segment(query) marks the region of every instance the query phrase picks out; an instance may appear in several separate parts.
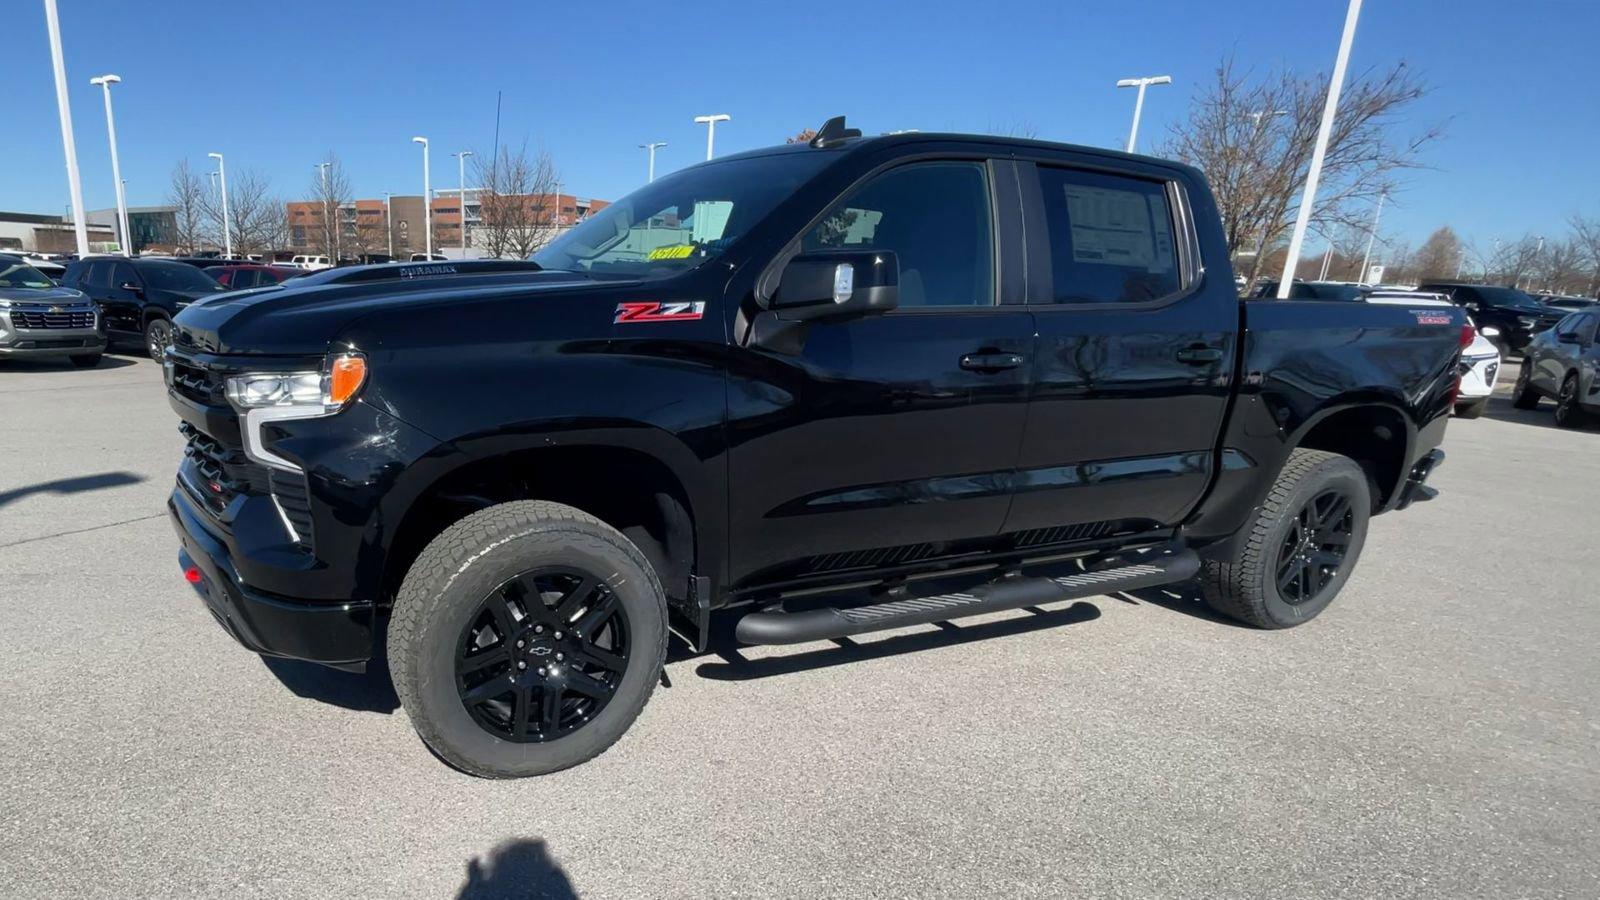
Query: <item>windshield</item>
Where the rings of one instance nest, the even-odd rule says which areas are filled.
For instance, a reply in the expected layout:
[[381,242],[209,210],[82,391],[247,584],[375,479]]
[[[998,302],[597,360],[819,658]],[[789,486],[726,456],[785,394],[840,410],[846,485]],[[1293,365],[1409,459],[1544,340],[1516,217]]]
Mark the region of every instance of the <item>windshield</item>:
[[660,179],[605,207],[530,257],[543,268],[628,277],[661,278],[688,271],[717,256],[833,158],[832,154],[794,152],[738,159],[694,167]]
[[0,262],[0,287],[7,288],[47,289],[55,286],[53,281],[26,263],[18,262]]
[[183,292],[213,292],[225,289],[214,279],[197,268],[183,263],[161,262],[147,262],[141,268],[141,272],[148,286],[156,289]]

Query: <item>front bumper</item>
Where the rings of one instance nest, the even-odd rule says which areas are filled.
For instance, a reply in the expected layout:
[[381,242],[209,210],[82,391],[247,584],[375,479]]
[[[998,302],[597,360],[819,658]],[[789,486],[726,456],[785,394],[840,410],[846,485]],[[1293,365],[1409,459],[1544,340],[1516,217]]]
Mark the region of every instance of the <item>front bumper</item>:
[[1461,360],[1460,372],[1461,380],[1457,398],[1458,402],[1482,399],[1492,395],[1501,365],[1500,357],[1496,355],[1475,358],[1465,357]]
[[1444,461],[1445,455],[1444,451],[1436,448],[1424,455],[1412,468],[1403,487],[1395,510],[1403,509],[1415,502],[1425,501],[1433,499],[1439,494],[1438,490],[1427,485],[1426,481],[1433,471]]
[[204,525],[205,514],[197,510],[181,484],[168,499],[169,516],[180,540],[179,563],[184,570],[196,569],[199,577],[193,585],[214,617],[241,645],[260,654],[304,660],[359,671],[372,654],[375,613],[373,603],[360,601],[321,603],[304,602],[251,590],[239,579],[228,544]]
[[85,355],[103,352],[106,347],[106,337],[97,331],[83,331],[2,329],[0,333],[0,357],[10,358]]

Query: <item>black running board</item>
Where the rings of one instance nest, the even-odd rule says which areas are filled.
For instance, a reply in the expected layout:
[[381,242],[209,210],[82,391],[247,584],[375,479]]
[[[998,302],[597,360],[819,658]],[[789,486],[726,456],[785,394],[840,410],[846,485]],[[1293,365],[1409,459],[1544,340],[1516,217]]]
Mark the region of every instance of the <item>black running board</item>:
[[1177,583],[1191,578],[1199,570],[1199,557],[1191,550],[1172,552],[1116,567],[1055,577],[1018,577],[980,585],[969,590],[889,601],[867,606],[840,609],[831,607],[797,612],[765,611],[748,614],[737,623],[735,634],[741,643],[756,645],[782,645],[842,637],[909,626],[928,624],[1028,606]]

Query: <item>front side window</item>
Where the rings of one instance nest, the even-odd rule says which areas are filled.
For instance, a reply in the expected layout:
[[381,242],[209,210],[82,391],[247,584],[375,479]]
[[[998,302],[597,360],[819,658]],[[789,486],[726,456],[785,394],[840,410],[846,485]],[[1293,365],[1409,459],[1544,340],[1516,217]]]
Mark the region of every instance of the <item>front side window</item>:
[[531,259],[546,269],[580,272],[595,276],[655,279],[681,274],[721,255],[726,249],[823,167],[831,155],[822,153],[788,152],[756,157],[738,158],[697,166],[663,177],[607,206],[532,255]]
[[1120,176],[1042,166],[1038,169],[1051,250],[1053,302],[1061,304],[1108,303],[1136,303],[1154,300],[1176,293],[1181,285],[1171,212],[1165,184]]
[[973,162],[938,162],[913,164],[879,175],[841,200],[802,240],[802,252],[836,250],[885,250],[895,252],[899,265],[899,306],[984,306],[994,304],[993,230],[985,165]]

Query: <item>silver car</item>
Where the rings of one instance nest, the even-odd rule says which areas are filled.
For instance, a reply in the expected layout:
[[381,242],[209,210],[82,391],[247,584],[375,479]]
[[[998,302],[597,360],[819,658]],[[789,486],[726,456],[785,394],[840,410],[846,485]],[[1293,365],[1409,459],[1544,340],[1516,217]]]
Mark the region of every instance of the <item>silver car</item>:
[[85,294],[77,290],[59,286],[19,257],[0,254],[0,360],[19,357],[64,356],[80,367],[97,366],[107,345],[97,308]]
[[1558,425],[1571,428],[1581,427],[1591,415],[1600,415],[1600,376],[1596,373],[1600,362],[1600,351],[1596,344],[1597,330],[1600,326],[1600,307],[1593,311],[1574,312],[1561,319],[1555,326],[1535,335],[1525,349],[1521,370],[1513,392],[1513,405],[1520,409],[1535,409],[1543,397],[1552,397],[1556,404],[1555,416]]

